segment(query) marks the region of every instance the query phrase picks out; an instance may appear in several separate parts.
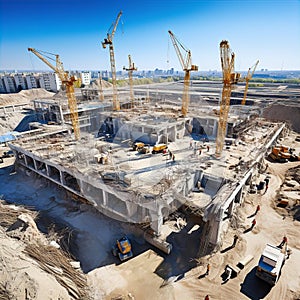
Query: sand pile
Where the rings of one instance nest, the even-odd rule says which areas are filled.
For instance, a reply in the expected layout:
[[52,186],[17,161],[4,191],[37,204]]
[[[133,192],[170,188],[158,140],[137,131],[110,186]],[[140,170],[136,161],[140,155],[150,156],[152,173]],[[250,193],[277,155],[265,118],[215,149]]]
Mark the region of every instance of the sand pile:
[[290,122],[292,126],[293,130],[294,130],[299,133],[300,133],[300,106],[292,106],[281,104],[273,104],[264,110],[263,115],[263,117],[269,119],[269,120]]
[[48,241],[46,237],[38,229],[34,219],[38,214],[28,210],[23,207],[8,205],[2,200],[0,203],[0,267],[1,271],[0,276],[0,299],[59,299],[63,300],[72,299],[89,299],[86,288],[86,278],[77,265],[76,269],[71,265],[75,265],[67,254],[61,251],[58,244],[54,241]]
[[4,94],[0,94],[0,105],[7,105],[14,104],[27,103],[29,104],[32,100],[40,98],[50,98],[55,94],[46,90],[41,88],[36,88],[38,89],[23,90],[18,93]]
[[112,88],[112,84],[105,80],[98,78],[99,79],[97,79],[90,84],[90,88],[96,88],[96,89],[100,87],[101,87],[101,81],[102,83],[102,89]]

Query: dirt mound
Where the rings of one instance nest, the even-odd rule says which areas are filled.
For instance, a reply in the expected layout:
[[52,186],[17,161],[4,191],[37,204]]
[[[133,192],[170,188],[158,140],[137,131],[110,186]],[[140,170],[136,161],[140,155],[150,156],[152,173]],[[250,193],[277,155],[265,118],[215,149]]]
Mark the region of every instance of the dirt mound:
[[37,89],[23,90],[18,93],[5,94],[1,94],[0,97],[0,101],[1,105],[6,105],[24,103],[29,103],[33,100],[39,98],[50,98],[55,94],[44,89],[40,88]]
[[300,192],[300,166],[298,166],[289,169],[286,173],[284,181],[280,188],[280,189],[275,200],[275,204],[276,208],[283,216],[288,214],[292,216],[294,220],[300,221],[300,204],[299,200]]
[[90,84],[90,87],[93,88],[97,88],[101,87],[101,80],[102,82],[102,89],[104,89],[111,88],[112,86],[112,84],[105,80],[98,78],[99,79],[97,79]]
[[300,106],[292,106],[281,104],[273,104],[264,110],[263,115],[263,117],[270,120],[279,121],[287,121],[291,123],[292,127],[296,132],[300,133]]
[[7,205],[4,201],[0,201],[0,270],[0,299],[49,299],[50,294],[52,299],[60,299],[64,300],[75,299],[90,299],[88,295],[86,277],[79,268],[65,252],[61,251],[59,244],[52,240],[49,243],[49,237],[47,237],[39,231],[34,219],[38,213],[27,210],[23,207],[12,205]]

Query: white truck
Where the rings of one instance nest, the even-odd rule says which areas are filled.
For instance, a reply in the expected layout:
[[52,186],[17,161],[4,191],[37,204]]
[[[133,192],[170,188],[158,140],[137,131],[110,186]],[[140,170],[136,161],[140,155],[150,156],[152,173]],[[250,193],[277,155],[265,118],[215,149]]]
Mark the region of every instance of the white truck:
[[272,245],[268,244],[267,244],[260,258],[256,271],[256,276],[265,281],[271,285],[274,286],[278,280],[280,273],[281,270],[284,264],[287,254],[287,248],[286,243],[282,248],[282,249]]

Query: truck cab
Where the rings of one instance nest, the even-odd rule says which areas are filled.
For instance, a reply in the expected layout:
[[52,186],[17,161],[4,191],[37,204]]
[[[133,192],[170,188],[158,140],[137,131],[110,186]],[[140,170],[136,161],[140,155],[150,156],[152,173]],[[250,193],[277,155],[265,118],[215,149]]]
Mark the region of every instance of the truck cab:
[[273,286],[277,283],[280,273],[286,258],[287,252],[287,247],[285,246],[281,249],[275,246],[268,244],[267,244],[260,258],[256,271],[256,276]]

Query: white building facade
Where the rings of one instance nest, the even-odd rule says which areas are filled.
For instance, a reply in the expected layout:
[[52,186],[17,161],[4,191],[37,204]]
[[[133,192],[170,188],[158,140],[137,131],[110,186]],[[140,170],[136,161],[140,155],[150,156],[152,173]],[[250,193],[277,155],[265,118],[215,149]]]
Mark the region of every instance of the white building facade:
[[84,71],[80,73],[80,76],[82,84],[87,85],[89,85],[91,81],[91,72],[87,71]]
[[52,92],[58,92],[61,86],[61,82],[57,75],[57,74],[50,72],[52,73],[43,73],[41,74],[39,79],[40,87]]

